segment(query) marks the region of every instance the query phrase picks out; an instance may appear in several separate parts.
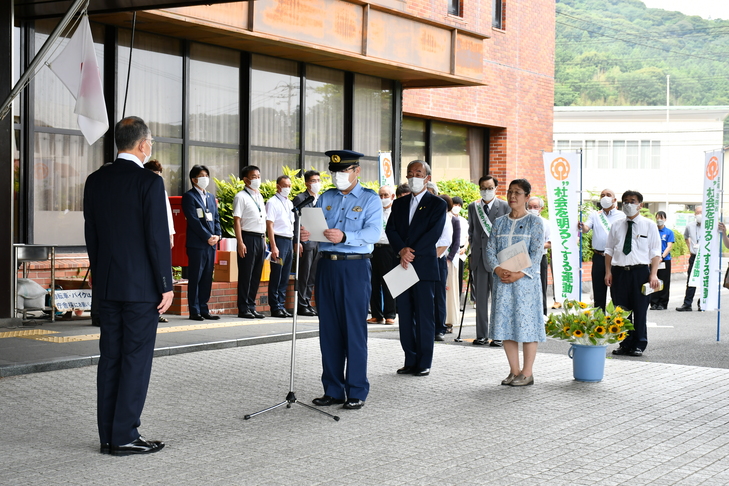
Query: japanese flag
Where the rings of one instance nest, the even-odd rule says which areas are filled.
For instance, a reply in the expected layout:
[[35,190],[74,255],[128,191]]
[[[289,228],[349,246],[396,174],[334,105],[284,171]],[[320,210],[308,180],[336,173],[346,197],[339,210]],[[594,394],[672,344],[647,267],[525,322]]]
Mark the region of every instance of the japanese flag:
[[95,142],[108,130],[109,126],[104,95],[88,17],[84,15],[75,32],[64,49],[49,66],[69,90],[76,100],[74,112],[78,115],[77,123],[87,141],[91,145]]

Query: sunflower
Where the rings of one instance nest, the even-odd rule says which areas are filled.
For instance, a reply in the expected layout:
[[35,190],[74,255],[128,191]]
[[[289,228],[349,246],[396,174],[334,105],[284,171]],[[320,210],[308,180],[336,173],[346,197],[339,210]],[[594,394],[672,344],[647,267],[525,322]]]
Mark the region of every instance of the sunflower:
[[594,331],[597,334],[604,334],[605,332],[605,327],[601,326],[597,326]]
[[587,304],[583,302],[579,302],[579,304],[580,308],[584,309],[588,307],[588,305]]
[[616,325],[611,325],[609,328],[609,332],[615,334],[619,332],[620,331],[620,327]]
[[620,317],[618,317],[614,319],[614,324],[620,327],[622,327],[623,323],[624,323],[624,319]]
[[622,313],[623,311],[623,310],[620,306],[616,306],[618,307],[615,307],[614,312],[617,313]]
[[626,334],[625,332],[621,332],[621,333],[617,335],[617,339],[621,341],[626,338]]
[[574,336],[578,338],[583,337],[584,333],[581,329],[577,329],[573,332],[573,336]]
[[591,315],[591,311],[590,310],[587,310],[583,311],[583,314],[587,316],[590,316]]
[[567,334],[569,334],[570,330],[570,326],[564,326],[563,328],[563,332]]

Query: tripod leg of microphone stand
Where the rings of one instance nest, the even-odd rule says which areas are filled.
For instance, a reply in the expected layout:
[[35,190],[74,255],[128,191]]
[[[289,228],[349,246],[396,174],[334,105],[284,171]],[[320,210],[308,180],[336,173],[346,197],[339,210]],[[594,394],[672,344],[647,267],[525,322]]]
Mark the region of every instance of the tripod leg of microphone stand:
[[454,342],[462,342],[461,336],[465,314],[465,312],[467,305],[471,282],[471,274],[469,271],[469,277],[467,283],[467,289],[464,295],[464,299],[463,304],[461,310],[461,318],[458,336],[454,340]]
[[254,413],[245,415],[243,419],[248,420],[251,418],[275,409],[285,405],[289,405],[291,403],[287,400],[285,401],[280,403],[259,411]]
[[295,402],[292,402],[318,412],[325,415],[330,417],[336,421],[340,421],[340,417],[336,415],[332,414],[321,409],[301,402],[297,400],[293,401]]

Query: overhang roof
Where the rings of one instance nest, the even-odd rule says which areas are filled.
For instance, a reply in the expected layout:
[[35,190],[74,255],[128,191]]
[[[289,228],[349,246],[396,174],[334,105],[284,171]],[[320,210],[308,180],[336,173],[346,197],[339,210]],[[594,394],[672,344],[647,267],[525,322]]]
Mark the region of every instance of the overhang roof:
[[[232,0],[89,0],[88,14],[142,10],[201,5],[207,5],[230,2]],[[55,17],[61,16],[66,13],[74,2],[74,0],[14,0],[16,17],[24,19],[36,18]]]

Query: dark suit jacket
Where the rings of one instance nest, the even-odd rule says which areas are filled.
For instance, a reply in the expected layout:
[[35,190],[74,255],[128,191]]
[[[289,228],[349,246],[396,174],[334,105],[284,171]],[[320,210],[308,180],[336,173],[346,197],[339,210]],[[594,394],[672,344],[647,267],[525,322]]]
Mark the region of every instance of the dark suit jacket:
[[92,173],[86,180],[84,199],[85,237],[92,275],[94,296],[106,300],[126,302],[160,302],[162,293],[172,291],[171,258],[163,178],[126,159],[118,159]]
[[391,213],[386,226],[386,233],[389,241],[396,255],[405,247],[413,248],[415,255],[413,265],[420,280],[439,281],[440,277],[435,245],[443,230],[446,216],[447,206],[444,200],[426,191],[421,200],[411,222],[409,223],[409,212],[412,194],[394,200]]
[[[481,202],[481,200],[472,203],[468,206],[469,228],[469,242],[471,246],[472,263],[474,270],[478,264],[482,265],[485,271],[490,272],[494,270],[488,265],[486,255],[486,249],[490,236],[487,236],[478,218],[475,206]],[[510,207],[506,201],[496,198],[488,215],[488,218],[493,224],[497,218],[507,214],[511,211]]]
[[[220,220],[216,202],[214,197],[211,193],[206,192],[206,202],[204,202],[202,197],[196,189],[192,188],[183,195],[182,200],[182,209],[187,221],[186,247],[191,248],[206,249],[211,247],[208,243],[209,238],[214,235],[221,236]],[[212,212],[212,221],[207,221],[204,215],[206,210]],[[198,208],[202,211],[203,217],[198,217]]]

